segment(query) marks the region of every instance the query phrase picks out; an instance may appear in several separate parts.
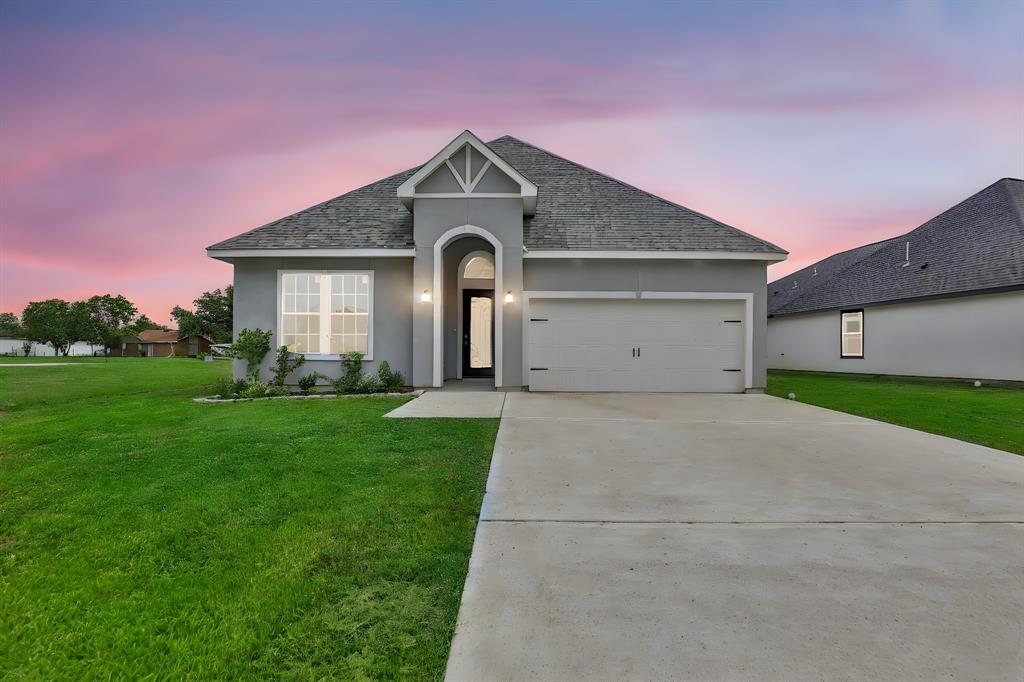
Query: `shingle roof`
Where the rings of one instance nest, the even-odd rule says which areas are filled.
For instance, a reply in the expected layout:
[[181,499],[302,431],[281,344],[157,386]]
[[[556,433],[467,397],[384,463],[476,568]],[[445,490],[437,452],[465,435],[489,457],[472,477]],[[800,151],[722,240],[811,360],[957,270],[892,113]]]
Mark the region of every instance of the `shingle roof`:
[[[780,315],[852,307],[917,298],[947,296],[987,290],[1024,287],[1024,180],[1003,178],[906,234],[838,253],[768,285],[769,315]],[[905,266],[906,245],[910,243],[909,265]]]
[[[524,218],[524,243],[528,249],[613,250],[720,250],[786,254],[779,247],[696,212],[653,195],[507,135],[487,143],[492,150],[539,187],[536,215]],[[402,206],[396,195],[397,187],[418,170],[418,166],[208,247],[212,250],[237,249],[324,248],[408,248],[414,246],[412,214]]]
[[178,340],[178,330],[143,330],[137,335],[141,342],[148,343],[176,343]]

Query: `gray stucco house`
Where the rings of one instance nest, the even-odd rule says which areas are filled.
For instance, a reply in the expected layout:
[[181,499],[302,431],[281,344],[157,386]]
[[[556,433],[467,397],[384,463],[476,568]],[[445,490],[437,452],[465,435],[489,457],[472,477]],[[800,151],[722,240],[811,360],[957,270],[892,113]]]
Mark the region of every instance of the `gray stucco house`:
[[1024,381],[1024,180],[1003,178],[904,235],[844,251],[769,284],[768,359],[769,368]]
[[208,256],[234,264],[234,328],[273,329],[276,343],[306,356],[308,367],[336,377],[341,354],[364,351],[369,372],[383,359],[419,387],[442,387],[444,382],[479,375],[499,389],[590,391],[732,392],[761,389],[765,386],[766,267],[787,257],[785,251],[761,239],[509,136],[485,143],[467,130],[423,164],[209,247]]

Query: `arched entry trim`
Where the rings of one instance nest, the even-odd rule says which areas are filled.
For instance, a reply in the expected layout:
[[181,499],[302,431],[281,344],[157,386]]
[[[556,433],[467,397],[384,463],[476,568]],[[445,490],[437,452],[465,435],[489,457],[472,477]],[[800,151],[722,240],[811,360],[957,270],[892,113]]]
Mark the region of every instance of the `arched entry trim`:
[[433,288],[434,295],[433,318],[433,357],[432,386],[442,388],[444,379],[443,364],[443,308],[445,299],[443,284],[443,256],[444,248],[455,239],[467,235],[476,235],[488,241],[494,248],[495,275],[494,279],[495,301],[495,337],[494,341],[495,357],[495,387],[503,386],[502,374],[503,366],[503,308],[497,293],[502,291],[503,263],[502,244],[493,234],[483,228],[468,224],[450,229],[440,236],[434,245]]

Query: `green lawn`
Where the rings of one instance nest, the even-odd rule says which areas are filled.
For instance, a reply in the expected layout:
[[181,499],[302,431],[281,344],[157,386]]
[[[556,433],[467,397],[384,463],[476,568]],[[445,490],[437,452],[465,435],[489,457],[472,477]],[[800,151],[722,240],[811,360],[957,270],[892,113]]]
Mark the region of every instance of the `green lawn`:
[[0,679],[178,678],[441,678],[454,625],[498,420],[387,420],[380,417],[406,398],[195,404],[189,398],[208,393],[213,380],[229,371],[228,363],[156,358],[85,360],[85,366],[0,368]]
[[1024,389],[988,386],[975,388],[971,382],[853,374],[770,371],[767,392],[772,395],[784,397],[793,392],[798,401],[963,440],[1024,455]]

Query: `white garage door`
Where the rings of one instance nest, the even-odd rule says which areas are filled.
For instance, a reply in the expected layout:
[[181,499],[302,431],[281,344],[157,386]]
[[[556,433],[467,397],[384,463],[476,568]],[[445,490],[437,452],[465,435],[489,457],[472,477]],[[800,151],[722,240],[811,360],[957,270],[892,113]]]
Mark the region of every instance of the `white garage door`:
[[530,389],[536,391],[722,392],[742,392],[744,388],[745,302],[740,300],[688,300],[532,299],[530,303],[528,359]]

